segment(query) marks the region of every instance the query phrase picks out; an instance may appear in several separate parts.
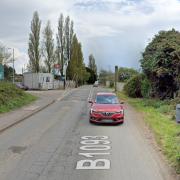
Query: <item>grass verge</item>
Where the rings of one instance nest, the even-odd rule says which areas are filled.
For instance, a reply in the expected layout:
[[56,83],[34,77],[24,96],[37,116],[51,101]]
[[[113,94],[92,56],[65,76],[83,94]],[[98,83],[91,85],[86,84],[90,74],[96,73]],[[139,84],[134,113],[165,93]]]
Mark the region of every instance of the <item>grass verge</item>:
[[16,86],[10,83],[2,82],[0,82],[0,113],[8,112],[8,111],[16,109],[28,104],[37,99],[37,97],[33,96],[32,95],[27,93],[20,89],[16,88]]
[[143,113],[144,115],[144,119],[145,121],[152,130],[154,132],[157,143],[159,144],[163,152],[169,161],[172,166],[175,167],[177,173],[180,174],[180,127],[171,116],[174,112],[173,108],[172,104],[169,104],[169,102],[157,100],[147,99],[131,98],[127,97],[124,93],[121,92],[117,94],[120,98],[126,101],[133,106],[137,110]]

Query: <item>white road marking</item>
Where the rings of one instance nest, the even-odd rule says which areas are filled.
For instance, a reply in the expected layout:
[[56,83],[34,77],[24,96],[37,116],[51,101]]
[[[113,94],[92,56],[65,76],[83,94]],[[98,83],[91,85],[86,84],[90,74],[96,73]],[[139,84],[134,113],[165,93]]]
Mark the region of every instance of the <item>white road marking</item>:
[[[77,153],[82,157],[87,158],[89,159],[85,159],[77,161],[76,168],[76,169],[80,170],[100,170],[104,169],[105,170],[110,169],[110,164],[111,164],[110,160],[106,159],[97,159],[93,160],[88,158],[96,158],[96,156],[101,156],[110,155],[110,152],[103,152],[111,149],[111,146],[109,146],[110,142],[108,139],[108,136],[82,136],[81,139],[80,144],[84,145],[82,146],[80,146],[79,149],[85,151],[83,152]],[[98,152],[93,152],[96,151]]]
[[104,145],[87,145],[89,146],[85,145],[87,146],[81,146],[80,149],[86,151],[102,151],[109,150],[112,148],[110,146]]
[[102,140],[107,139],[108,139],[108,136],[83,136],[80,138],[85,140],[88,139],[104,139]]
[[81,144],[86,145],[91,145],[104,144],[110,144],[110,141],[106,140],[84,140],[80,142]]
[[106,153],[80,153],[78,154],[86,157],[89,158],[93,157],[97,155],[110,155],[110,153],[108,152]]
[[110,161],[106,159],[98,159],[94,160],[81,160],[77,162],[77,166],[76,169],[91,170],[101,170],[110,169]]

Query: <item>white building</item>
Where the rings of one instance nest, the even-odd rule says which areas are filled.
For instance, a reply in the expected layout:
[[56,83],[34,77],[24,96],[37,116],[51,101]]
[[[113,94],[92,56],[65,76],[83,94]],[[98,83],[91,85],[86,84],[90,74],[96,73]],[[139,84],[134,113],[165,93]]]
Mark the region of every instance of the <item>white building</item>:
[[54,80],[54,76],[50,73],[30,73],[28,72],[23,74],[23,84],[29,88],[30,89],[53,89]]

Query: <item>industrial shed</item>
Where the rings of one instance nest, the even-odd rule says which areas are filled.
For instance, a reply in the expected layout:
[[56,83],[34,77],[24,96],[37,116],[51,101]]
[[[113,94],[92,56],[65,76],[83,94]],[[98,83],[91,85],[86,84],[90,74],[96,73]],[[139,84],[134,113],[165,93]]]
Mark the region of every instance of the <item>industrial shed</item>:
[[54,77],[51,73],[31,73],[27,72],[29,73],[24,73],[23,76],[23,84],[29,88],[30,89],[53,89]]

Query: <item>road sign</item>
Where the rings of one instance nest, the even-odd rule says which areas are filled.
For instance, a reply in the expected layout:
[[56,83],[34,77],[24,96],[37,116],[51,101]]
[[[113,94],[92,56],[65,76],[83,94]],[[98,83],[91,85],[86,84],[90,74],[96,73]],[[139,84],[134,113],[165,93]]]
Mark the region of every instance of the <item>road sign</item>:
[[0,66],[0,80],[4,80],[4,67],[1,63]]
[[52,73],[56,76],[61,76],[61,71],[60,73],[61,65],[59,64],[54,64],[54,67]]
[[61,65],[59,64],[54,64],[54,68],[57,69],[61,69]]

